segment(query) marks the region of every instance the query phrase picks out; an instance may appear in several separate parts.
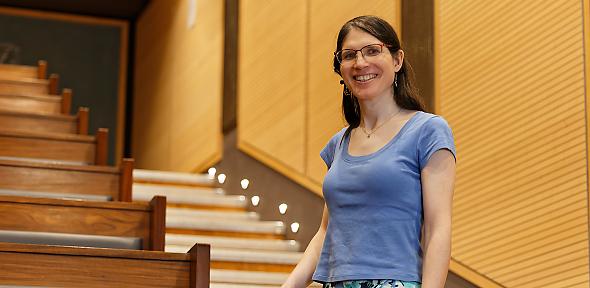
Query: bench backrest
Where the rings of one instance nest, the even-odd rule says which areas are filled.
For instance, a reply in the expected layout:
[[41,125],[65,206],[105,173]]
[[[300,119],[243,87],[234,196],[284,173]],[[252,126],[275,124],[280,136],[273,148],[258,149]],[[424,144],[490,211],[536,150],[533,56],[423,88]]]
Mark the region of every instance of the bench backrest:
[[7,231],[24,231],[75,234],[135,238],[141,239],[142,245],[141,249],[145,250],[164,251],[165,218],[166,202],[165,197],[159,196],[154,197],[150,203],[107,202],[84,201],[13,196],[0,196],[0,230]]
[[0,278],[0,285],[40,286],[51,287],[155,287],[204,288],[209,287],[210,273],[210,245],[197,244],[187,253],[168,253],[164,252],[108,249],[101,249],[23,244],[0,243],[0,270],[3,274]]

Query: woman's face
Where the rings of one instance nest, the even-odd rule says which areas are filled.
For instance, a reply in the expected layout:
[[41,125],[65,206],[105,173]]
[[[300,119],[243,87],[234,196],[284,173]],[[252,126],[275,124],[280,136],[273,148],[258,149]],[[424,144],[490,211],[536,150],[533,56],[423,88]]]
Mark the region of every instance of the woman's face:
[[[399,51],[394,58],[386,46],[382,46],[381,53],[375,54],[375,51],[363,51],[364,56],[359,52],[356,53],[356,59],[341,61],[340,69],[344,82],[352,93],[359,100],[368,100],[380,97],[391,97],[393,93],[392,85],[394,81],[395,73],[400,69],[403,59],[403,52]],[[353,28],[344,39],[342,45],[342,49],[352,49],[357,50],[372,44],[384,44],[373,36],[359,29]]]

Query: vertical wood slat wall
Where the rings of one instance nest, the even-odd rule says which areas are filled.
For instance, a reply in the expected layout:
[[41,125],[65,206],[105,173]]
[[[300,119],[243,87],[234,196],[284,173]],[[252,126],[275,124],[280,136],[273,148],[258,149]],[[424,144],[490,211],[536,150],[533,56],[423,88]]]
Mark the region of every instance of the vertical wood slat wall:
[[221,122],[223,75],[224,6],[223,1],[196,1],[198,7],[194,7],[196,15],[194,25],[189,28],[189,0],[177,1],[155,0],[150,2],[137,22],[135,72],[134,89],[133,152],[139,168],[193,172],[201,172],[222,158],[222,126]]
[[453,259],[459,262],[505,287],[588,287],[588,188],[587,121],[585,59],[584,32],[584,8],[582,0],[535,1],[499,1],[439,1],[436,13],[437,80],[436,111],[448,120],[454,132],[458,153],[458,161],[453,220]]
[[376,15],[388,20],[399,31],[399,13],[400,1],[382,0],[363,1],[357,0],[333,0],[295,1],[291,2],[240,0],[239,17],[238,96],[237,122],[238,136],[238,148],[309,189],[321,195],[321,184],[326,168],[319,156],[320,151],[332,135],[345,126],[340,110],[342,87],[339,83],[340,77],[333,72],[332,60],[337,34],[341,26],[348,20],[354,17],[367,14]]

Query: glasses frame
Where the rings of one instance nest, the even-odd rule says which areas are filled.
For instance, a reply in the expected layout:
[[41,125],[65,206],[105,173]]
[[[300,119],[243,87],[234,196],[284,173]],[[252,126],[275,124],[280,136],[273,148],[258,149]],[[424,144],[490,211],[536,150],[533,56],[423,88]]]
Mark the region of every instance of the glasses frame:
[[[338,62],[338,63],[342,65],[343,60],[342,62],[341,56],[343,51],[353,51],[355,54],[355,56],[358,55],[358,51],[359,53],[360,51],[362,56],[365,60],[366,58],[362,50],[370,46],[374,46],[376,45],[380,46],[380,52],[379,54],[383,53],[383,47],[387,47],[389,48],[393,46],[391,45],[390,45],[382,43],[375,43],[373,44],[369,44],[364,46],[359,49],[342,49],[338,51],[334,52],[334,56]],[[351,59],[350,63],[354,62]],[[355,62],[356,60],[358,58],[355,58]],[[345,63],[349,61],[344,61]]]

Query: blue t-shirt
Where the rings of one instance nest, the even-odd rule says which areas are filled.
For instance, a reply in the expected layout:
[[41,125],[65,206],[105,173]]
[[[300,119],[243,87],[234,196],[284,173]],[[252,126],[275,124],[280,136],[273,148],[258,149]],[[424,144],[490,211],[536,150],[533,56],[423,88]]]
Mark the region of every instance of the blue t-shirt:
[[349,136],[341,142],[346,128],[332,137],[320,155],[329,168],[323,183],[323,192],[329,213],[329,221],[323,246],[313,280],[320,282],[334,282],[348,280],[373,279],[390,279],[421,282],[422,252],[420,243],[423,218],[421,171],[425,166],[433,153],[441,149],[447,149],[456,155],[452,132],[447,123],[442,117],[419,111],[407,121],[395,137],[383,147],[372,154],[361,156],[351,156],[348,152]]

